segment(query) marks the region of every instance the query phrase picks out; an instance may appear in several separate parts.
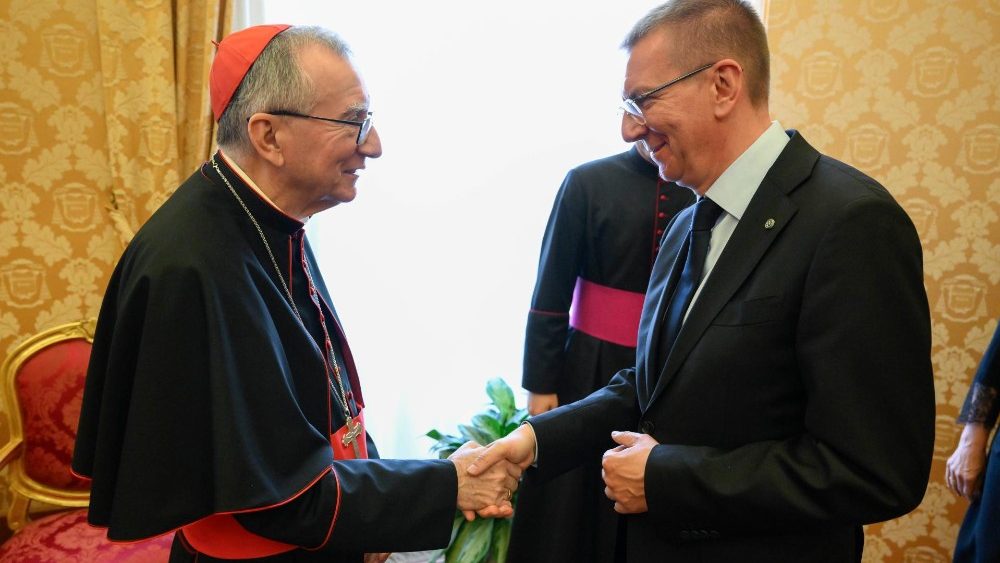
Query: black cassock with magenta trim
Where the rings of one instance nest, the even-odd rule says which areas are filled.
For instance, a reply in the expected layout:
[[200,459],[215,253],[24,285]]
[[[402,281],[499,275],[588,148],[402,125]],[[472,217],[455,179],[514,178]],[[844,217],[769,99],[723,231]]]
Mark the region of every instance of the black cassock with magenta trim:
[[[604,386],[617,371],[635,364],[635,346],[644,295],[662,234],[676,214],[694,201],[693,191],[659,179],[657,167],[641,158],[635,145],[629,151],[580,165],[568,173],[556,197],[543,240],[537,279],[527,323],[524,353],[523,387],[535,393],[557,393],[561,405],[577,400]],[[527,475],[520,489],[511,542],[511,560],[521,563],[579,563],[612,561],[618,519],[603,492],[599,457],[589,464],[542,485]]]

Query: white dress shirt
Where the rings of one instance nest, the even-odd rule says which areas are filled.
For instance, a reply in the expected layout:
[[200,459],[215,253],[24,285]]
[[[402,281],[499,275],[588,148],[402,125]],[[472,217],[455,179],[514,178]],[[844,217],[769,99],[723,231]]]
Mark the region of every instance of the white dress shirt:
[[773,121],[769,127],[737,158],[707,190],[705,195],[721,207],[723,212],[713,228],[703,277],[685,314],[685,321],[691,308],[697,300],[714,267],[762,181],[789,141],[789,137],[777,121]]

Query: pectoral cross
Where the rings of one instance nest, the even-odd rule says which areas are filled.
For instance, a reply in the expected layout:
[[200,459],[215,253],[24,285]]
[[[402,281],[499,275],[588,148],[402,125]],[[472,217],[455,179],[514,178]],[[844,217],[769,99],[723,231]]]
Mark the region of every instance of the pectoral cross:
[[358,442],[358,438],[361,434],[363,430],[362,425],[353,418],[347,416],[346,424],[347,430],[342,439],[342,443],[344,446],[351,445],[356,459],[360,459],[362,458]]

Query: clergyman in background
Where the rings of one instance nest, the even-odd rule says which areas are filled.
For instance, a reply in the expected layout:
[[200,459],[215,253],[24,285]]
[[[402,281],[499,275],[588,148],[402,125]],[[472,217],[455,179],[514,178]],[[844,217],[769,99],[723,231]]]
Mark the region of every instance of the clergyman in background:
[[[569,170],[556,197],[543,239],[537,279],[529,313],[525,339],[522,385],[528,392],[528,410],[532,416],[578,400],[604,386],[617,371],[634,365],[637,335],[644,294],[664,230],[677,213],[695,201],[693,192],[660,178],[655,167],[642,140],[623,153],[589,162]],[[510,560],[522,563],[597,563],[612,560],[619,517],[602,491],[600,453],[581,466],[543,484],[526,475],[520,489],[511,533]]]

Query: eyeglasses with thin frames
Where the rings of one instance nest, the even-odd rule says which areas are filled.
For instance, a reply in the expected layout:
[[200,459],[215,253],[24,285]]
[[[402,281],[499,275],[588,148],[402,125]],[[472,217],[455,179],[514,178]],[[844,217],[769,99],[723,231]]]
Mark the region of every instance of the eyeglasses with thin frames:
[[708,63],[643,93],[631,98],[623,100],[621,108],[623,110],[631,116],[641,125],[645,125],[646,118],[642,111],[641,104],[646,100],[673,85],[697,74],[711,67],[717,63]]
[[372,126],[372,118],[373,112],[367,112],[364,121],[346,120],[322,117],[305,114],[284,110],[274,110],[276,111],[262,112],[272,115],[277,115],[304,118],[342,124],[357,126],[359,130],[356,142],[359,145],[363,144],[371,130]]

